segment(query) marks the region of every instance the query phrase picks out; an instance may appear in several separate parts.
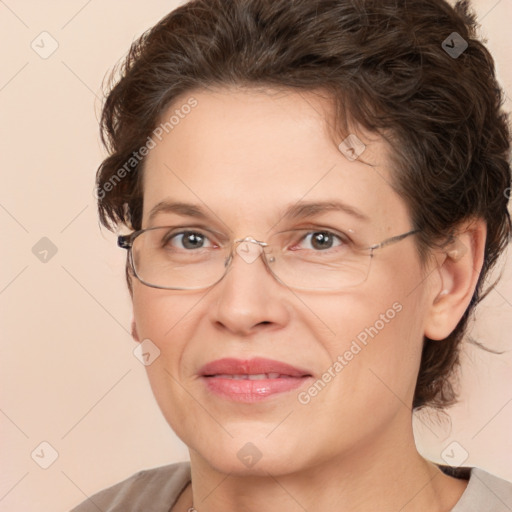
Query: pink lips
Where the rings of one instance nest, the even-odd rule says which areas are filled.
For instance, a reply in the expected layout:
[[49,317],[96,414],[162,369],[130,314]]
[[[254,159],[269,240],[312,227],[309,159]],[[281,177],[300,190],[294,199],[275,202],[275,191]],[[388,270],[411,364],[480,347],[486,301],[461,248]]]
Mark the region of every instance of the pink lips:
[[306,370],[300,369],[279,361],[262,358],[255,358],[248,360],[242,360],[231,358],[224,358],[207,364],[201,368],[200,373],[209,390],[216,394],[234,401],[250,403],[262,400],[272,395],[292,390],[302,385],[312,375]]

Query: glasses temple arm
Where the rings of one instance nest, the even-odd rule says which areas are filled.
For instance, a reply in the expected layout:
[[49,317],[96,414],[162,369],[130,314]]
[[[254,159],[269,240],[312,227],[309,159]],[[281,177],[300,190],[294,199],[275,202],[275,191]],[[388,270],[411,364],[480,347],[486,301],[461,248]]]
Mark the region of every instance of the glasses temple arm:
[[397,242],[411,235],[419,232],[420,230],[419,229],[415,229],[403,234],[397,235],[387,239],[380,243],[369,247],[371,248],[369,249],[375,250],[373,249],[381,248],[386,246]]

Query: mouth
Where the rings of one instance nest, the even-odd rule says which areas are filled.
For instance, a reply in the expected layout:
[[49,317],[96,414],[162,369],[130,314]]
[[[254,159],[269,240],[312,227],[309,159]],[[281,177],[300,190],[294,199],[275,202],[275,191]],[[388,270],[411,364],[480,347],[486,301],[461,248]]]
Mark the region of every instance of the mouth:
[[230,375],[226,374],[212,375],[205,375],[205,377],[223,378],[227,379],[240,380],[265,380],[282,378],[291,377],[288,375],[284,375],[277,373],[264,373],[260,374],[236,374]]
[[275,395],[291,391],[302,385],[308,380],[312,378],[312,374],[308,371],[279,361],[261,358],[256,358],[248,360],[242,360],[226,358],[209,363],[201,368],[200,375],[208,390],[219,397],[237,402],[251,403],[263,400]]

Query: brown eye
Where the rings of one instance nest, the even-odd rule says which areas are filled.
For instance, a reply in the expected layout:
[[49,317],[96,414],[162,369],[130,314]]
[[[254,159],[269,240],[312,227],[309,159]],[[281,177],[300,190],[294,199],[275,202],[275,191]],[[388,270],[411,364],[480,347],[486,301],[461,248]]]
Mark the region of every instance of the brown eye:
[[309,232],[303,239],[303,241],[308,240],[310,244],[313,249],[318,251],[327,250],[341,245],[345,242],[339,236],[327,231]]

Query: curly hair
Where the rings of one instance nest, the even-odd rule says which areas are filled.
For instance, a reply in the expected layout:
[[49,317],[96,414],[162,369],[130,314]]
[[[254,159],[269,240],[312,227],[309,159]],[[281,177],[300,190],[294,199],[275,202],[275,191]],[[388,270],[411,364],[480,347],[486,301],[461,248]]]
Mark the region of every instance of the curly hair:
[[[487,292],[482,291],[484,280],[511,238],[511,221],[507,206],[511,180],[509,123],[502,108],[503,94],[496,79],[493,58],[476,34],[477,24],[466,0],[451,6],[443,0],[192,0],[175,9],[133,43],[123,63],[111,73],[101,119],[101,137],[110,155],[98,167],[96,189],[101,224],[112,230],[120,223],[132,229],[141,229],[143,200],[142,179],[144,160],[137,152],[149,138],[164,112],[178,97],[197,89],[219,86],[286,88],[305,91],[326,91],[333,101],[335,122],[342,128],[354,123],[392,142],[393,186],[408,206],[414,228],[421,231],[415,241],[421,262],[425,263],[429,248],[450,237],[461,222],[473,218],[485,219],[487,231],[483,268],[469,306],[451,334],[445,340],[424,339],[420,366],[412,407],[416,409],[429,406],[440,410],[456,402],[457,395],[451,377],[459,362],[460,347],[471,312]],[[127,267],[127,280],[131,291],[131,278]],[[448,51],[455,46],[457,40],[457,53]]]

